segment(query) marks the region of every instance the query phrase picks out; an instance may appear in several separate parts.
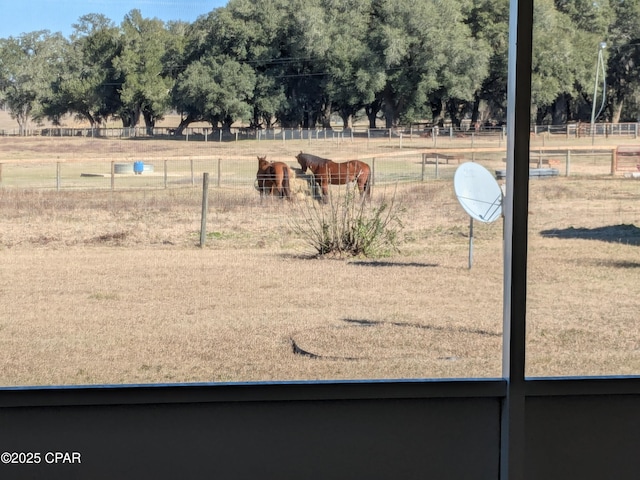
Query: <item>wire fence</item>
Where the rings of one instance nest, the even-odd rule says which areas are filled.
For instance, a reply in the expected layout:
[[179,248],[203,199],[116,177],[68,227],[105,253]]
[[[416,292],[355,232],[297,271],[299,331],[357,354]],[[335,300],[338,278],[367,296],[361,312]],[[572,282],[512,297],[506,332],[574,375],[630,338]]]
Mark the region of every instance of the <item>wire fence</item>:
[[[437,147],[438,139],[453,138],[463,138],[504,142],[506,134],[506,125],[473,125],[466,123],[459,127],[448,125],[415,124],[390,128],[370,128],[361,126],[305,129],[301,128],[285,128],[279,127],[262,129],[241,127],[234,127],[227,129],[207,127],[187,127],[180,131],[175,127],[145,127],[99,128],[51,127],[0,129],[0,136],[86,137],[95,138],[136,138],[140,137],[177,138],[187,141],[199,140],[203,141],[222,142],[248,140],[279,140],[344,139],[366,138],[371,139],[387,138],[392,142],[402,138],[407,141],[416,138],[430,138]],[[616,137],[638,137],[640,123],[601,123],[593,124],[576,122],[560,125],[531,125],[530,129],[533,136],[542,135],[569,138],[597,137],[601,138]]]
[[[0,162],[0,187],[67,190],[74,189],[162,189],[196,187],[200,185],[205,172],[210,174],[210,186],[220,188],[255,189],[257,166],[255,156],[243,155],[185,157],[153,157],[131,161],[108,160],[104,159],[80,161]],[[422,182],[441,179],[451,179],[460,164],[469,161],[479,162],[495,173],[498,179],[506,168],[506,158],[504,150],[458,151],[447,149],[433,150],[427,149],[407,150],[390,153],[374,153],[369,157],[359,157],[371,167],[373,185],[414,182]],[[531,169],[540,169],[553,176],[586,175],[612,175],[615,148],[585,149],[541,149],[531,151],[529,160]],[[310,181],[310,176],[301,171],[294,162],[289,162],[293,175],[303,183]]]
[[[256,179],[257,165],[254,156],[240,157],[178,158],[156,159],[133,162],[105,161],[14,163],[8,162],[0,163],[0,187],[13,188],[39,188],[63,190],[68,189],[138,189],[181,188],[199,186],[205,172],[210,173],[210,183],[211,187],[230,188],[254,188]],[[423,158],[421,154],[409,153],[407,155],[393,158],[372,158],[363,160],[371,166],[375,183],[408,182],[422,181],[438,178],[452,177],[456,165],[442,157],[437,165],[436,158]],[[294,176],[305,182],[309,179],[296,165],[290,163]]]

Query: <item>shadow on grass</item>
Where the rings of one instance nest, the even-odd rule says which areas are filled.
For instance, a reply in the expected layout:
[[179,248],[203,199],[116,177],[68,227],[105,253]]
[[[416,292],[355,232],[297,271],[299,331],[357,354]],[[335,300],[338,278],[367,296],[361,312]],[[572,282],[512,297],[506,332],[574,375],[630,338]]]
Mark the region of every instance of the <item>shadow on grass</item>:
[[[409,322],[387,321],[383,321],[353,318],[341,318],[346,325],[323,327],[322,330],[331,329],[337,332],[345,328],[373,328],[386,326],[390,326],[398,328],[408,328],[450,333],[479,335],[485,337],[493,337],[497,338],[502,337],[502,333],[498,332],[494,332],[482,329],[476,329],[463,327],[434,325]],[[342,355],[327,355],[313,352],[309,349],[302,348],[296,339],[297,335],[293,334],[289,339],[294,354],[314,359],[350,361],[362,360],[368,358],[356,355],[340,356]],[[437,357],[441,360],[449,360],[456,359],[456,357]]]
[[416,262],[407,262],[387,261],[379,260],[381,261],[371,260],[356,260],[354,261],[350,261],[349,265],[363,266],[376,267],[437,267],[439,264]]
[[433,325],[408,322],[386,321],[379,321],[362,319],[344,318],[341,320],[349,324],[366,327],[373,326],[390,325],[396,327],[407,327],[428,330],[449,332],[456,333],[463,333],[490,336],[501,337],[502,333],[488,331],[483,329],[477,329],[462,327]]
[[549,238],[576,239],[580,239],[597,240],[612,243],[640,246],[640,228],[634,225],[621,224],[594,228],[577,228],[571,227],[564,229],[554,229],[544,230],[539,233],[544,237]]
[[640,262],[639,262],[617,261],[615,262],[611,262],[611,266],[618,268],[640,268]]

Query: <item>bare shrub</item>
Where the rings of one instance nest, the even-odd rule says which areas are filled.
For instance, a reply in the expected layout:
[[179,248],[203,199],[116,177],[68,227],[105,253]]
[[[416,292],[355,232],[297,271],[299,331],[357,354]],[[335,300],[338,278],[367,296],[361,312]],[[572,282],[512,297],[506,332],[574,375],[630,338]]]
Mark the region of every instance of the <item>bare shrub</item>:
[[321,256],[351,257],[355,256],[372,257],[388,256],[398,251],[403,225],[400,217],[401,209],[396,203],[395,193],[390,199],[384,198],[375,204],[364,197],[360,197],[355,190],[343,189],[337,194],[330,192],[328,203],[310,202],[301,203],[301,216],[291,219],[291,227],[294,233],[298,234]]

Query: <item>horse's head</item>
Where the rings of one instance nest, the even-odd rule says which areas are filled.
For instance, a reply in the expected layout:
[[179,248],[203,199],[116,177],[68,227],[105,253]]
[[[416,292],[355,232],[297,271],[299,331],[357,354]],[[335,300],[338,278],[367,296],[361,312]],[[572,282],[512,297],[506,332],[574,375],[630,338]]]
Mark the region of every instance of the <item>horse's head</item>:
[[266,156],[260,157],[259,155],[258,158],[258,162],[259,170],[264,170],[269,167],[270,162],[268,161]]
[[304,155],[302,151],[297,155],[296,154],[296,158],[301,168],[303,173],[305,173],[307,169],[308,165],[308,164]]

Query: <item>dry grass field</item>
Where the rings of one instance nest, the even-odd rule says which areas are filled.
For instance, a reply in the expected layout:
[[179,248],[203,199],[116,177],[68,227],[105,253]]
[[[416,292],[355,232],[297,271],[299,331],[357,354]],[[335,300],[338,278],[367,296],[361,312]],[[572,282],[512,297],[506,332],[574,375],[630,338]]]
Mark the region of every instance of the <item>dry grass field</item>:
[[[270,199],[262,203],[250,180],[210,187],[207,243],[199,247],[201,184],[176,188],[41,188],[10,185],[15,169],[34,169],[59,162],[84,168],[87,162],[104,163],[142,157],[223,157],[245,162],[247,171],[255,172],[255,156],[262,153],[295,166],[294,154],[303,150],[340,159],[395,154],[399,148],[386,142],[215,142],[27,137],[0,137],[0,161],[4,166],[0,198],[0,385],[34,385],[452,377],[496,377],[501,375],[502,311],[502,221],[475,225],[473,268],[468,269],[469,219],[456,200],[450,178],[457,165],[442,165],[442,178],[423,181],[393,182],[394,162],[380,163],[378,174],[387,179],[374,187],[372,206],[395,199],[393,208],[403,224],[399,253],[383,258],[318,259],[293,225],[318,204],[301,197],[290,203]],[[586,157],[574,159],[570,176],[531,180],[529,228],[528,376],[639,374],[640,364],[640,181],[609,176],[607,163]],[[476,158],[490,170],[504,165],[498,152]],[[426,148],[416,138],[406,149]]]

